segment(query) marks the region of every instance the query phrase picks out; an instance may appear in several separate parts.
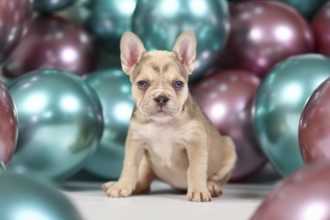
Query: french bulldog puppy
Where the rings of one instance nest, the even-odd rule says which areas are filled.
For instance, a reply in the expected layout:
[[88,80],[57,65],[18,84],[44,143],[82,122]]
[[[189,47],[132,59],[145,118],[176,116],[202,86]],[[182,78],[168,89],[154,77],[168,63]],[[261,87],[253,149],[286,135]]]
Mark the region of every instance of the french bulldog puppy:
[[126,142],[124,163],[121,175],[117,182],[108,182],[101,186],[109,197],[126,197],[132,194],[145,193],[149,192],[151,182],[155,179],[163,180],[174,187],[187,190],[187,196],[189,200],[199,202],[211,201],[211,197],[219,196],[222,192],[221,186],[227,182],[234,167],[237,159],[234,143],[230,137],[222,136],[196,104],[190,94],[188,88],[188,77],[194,70],[196,54],[196,40],[192,31],[182,32],[176,41],[172,52],[166,51],[157,51],[147,52],[138,36],[130,32],[126,32],[122,37],[120,46],[122,69],[130,78],[132,85],[132,95],[136,105],[130,121]]

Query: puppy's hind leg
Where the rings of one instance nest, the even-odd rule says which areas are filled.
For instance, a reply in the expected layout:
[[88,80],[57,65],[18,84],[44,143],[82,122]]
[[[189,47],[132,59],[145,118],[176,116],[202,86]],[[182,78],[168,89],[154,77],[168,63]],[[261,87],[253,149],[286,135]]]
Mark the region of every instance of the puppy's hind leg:
[[235,150],[235,146],[231,138],[226,136],[223,136],[223,147],[226,149],[224,153],[225,154],[224,159],[222,163],[222,165],[218,172],[215,173],[215,174],[208,178],[208,182],[207,183],[208,189],[212,197],[216,197],[221,195],[222,193],[222,187],[230,178],[232,172],[235,166],[237,159],[236,151]]
[[139,167],[137,184],[136,188],[133,193],[136,194],[146,194],[150,192],[150,186],[151,182],[155,179],[155,176],[145,156],[144,156]]

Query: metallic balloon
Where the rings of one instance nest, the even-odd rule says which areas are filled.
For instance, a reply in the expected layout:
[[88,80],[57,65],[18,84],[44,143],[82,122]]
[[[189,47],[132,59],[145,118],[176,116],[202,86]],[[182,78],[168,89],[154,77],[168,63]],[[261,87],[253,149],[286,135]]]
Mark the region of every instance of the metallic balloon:
[[310,98],[307,103],[304,109],[300,120],[299,129],[299,137],[300,149],[305,163],[310,164],[319,161],[319,160],[330,159],[330,138],[329,134],[330,130],[330,78],[329,78],[324,82],[315,90]]
[[251,73],[239,70],[229,70],[227,71],[216,71],[208,77],[203,79],[193,86],[192,90],[192,94],[201,108],[216,126],[220,133],[231,136],[236,144],[236,149],[238,156],[238,161],[235,169],[230,179],[235,181],[245,179],[258,171],[266,164],[266,159],[259,147],[252,129],[251,110],[252,102],[260,82],[258,78]]
[[327,56],[330,56],[330,47],[329,49],[330,39],[329,37],[330,33],[330,15],[329,17],[330,9],[330,2],[329,2],[322,8],[318,11],[312,22],[312,28],[314,32],[316,45],[316,51]]
[[16,110],[11,96],[5,85],[0,81],[0,163],[3,163],[3,165],[7,165],[11,159],[16,147],[17,142],[18,130],[18,126]]
[[8,168],[11,171],[28,173],[33,176],[54,180],[61,180],[70,176],[80,169],[95,151],[102,133],[103,126],[101,105],[94,90],[83,80],[79,77],[59,70],[51,69],[34,71],[18,78],[10,83],[9,90],[13,98],[18,113],[19,129],[17,148],[16,152]]
[[48,13],[62,9],[71,5],[75,3],[78,0],[55,0],[57,1],[51,0],[34,0],[33,6],[36,11],[44,13]]
[[303,166],[303,161],[299,150],[298,135],[299,120],[305,104],[312,93],[320,84],[330,76],[330,60],[322,55],[312,54],[306,54],[304,55],[294,56],[285,60],[273,68],[261,84],[257,92],[255,104],[255,125],[257,137],[266,156],[278,172],[285,176],[295,171]]
[[230,8],[231,16],[231,31],[229,36],[229,40],[224,51],[219,59],[219,66],[227,68],[240,68],[254,73],[262,79],[274,65],[288,57],[293,55],[313,52],[314,48],[314,43],[313,34],[309,26],[303,17],[299,13],[288,6],[277,2],[255,1],[235,4]]
[[68,20],[53,16],[45,16],[36,18],[29,32],[9,57],[4,64],[3,69],[4,74],[10,78],[14,78],[33,70],[39,69],[54,68],[59,69],[80,75],[86,74],[94,69],[96,60],[94,46],[91,38],[87,32],[80,26]]
[[57,219],[75,220],[82,220],[82,218],[78,211],[65,195],[52,186],[48,184],[37,181],[25,175],[9,173],[0,174],[0,219],[5,220],[21,220],[25,219],[42,220],[53,220]]
[[20,40],[26,33],[28,29],[32,15],[32,0],[0,0],[0,34],[1,32],[0,39],[0,63],[3,62],[15,47]]
[[270,194],[265,199],[250,219],[253,220],[302,220],[306,219],[321,220],[330,219],[330,190],[329,186],[330,178],[329,172],[330,168],[330,161],[322,161],[322,162],[305,167],[286,178],[272,190]]
[[190,79],[192,82],[197,80],[214,62],[226,43],[229,31],[229,19],[228,6],[226,0],[178,0],[139,0],[136,7],[133,17],[133,31],[141,37],[147,50],[172,50],[175,40],[181,32],[190,29],[195,33],[197,40],[197,51],[196,68]]
[[294,8],[302,15],[306,18],[309,19],[313,18],[313,17],[319,8],[321,8],[323,4],[325,4],[328,0],[284,0],[228,0],[232,2],[255,1],[277,1],[288,5]]
[[97,150],[94,155],[85,166],[86,170],[96,175],[107,178],[114,179],[119,178],[121,172],[124,155],[124,148],[129,122],[134,106],[134,102],[131,96],[131,84],[129,78],[121,69],[117,68],[118,69],[106,69],[97,71],[90,75],[86,80],[97,93],[101,102],[103,110],[104,126],[103,134]]
[[97,1],[91,1],[88,6],[89,12],[89,16],[85,22],[85,26],[95,37],[97,42],[100,46],[108,51],[113,54],[120,54],[120,50],[119,46],[121,37],[123,33],[127,31],[131,31],[131,25],[133,13],[136,6],[136,0],[99,0]]

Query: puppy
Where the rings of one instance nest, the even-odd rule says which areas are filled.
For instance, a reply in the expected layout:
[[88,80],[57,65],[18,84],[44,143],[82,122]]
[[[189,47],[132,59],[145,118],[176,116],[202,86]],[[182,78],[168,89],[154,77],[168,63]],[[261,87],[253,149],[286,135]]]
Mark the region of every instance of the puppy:
[[151,182],[155,179],[163,180],[174,187],[187,190],[187,196],[189,200],[199,202],[210,201],[212,196],[219,196],[222,192],[221,186],[228,180],[233,169],[237,158],[233,141],[230,137],[220,135],[218,131],[193,100],[188,90],[188,76],[193,72],[196,55],[196,40],[194,34],[188,31],[181,34],[176,41],[172,52],[160,51],[146,52],[143,43],[135,34],[128,32],[123,35],[120,43],[122,68],[130,78],[132,85],[132,95],[136,105],[131,118],[125,148],[125,156],[123,169],[118,182],[106,182],[102,187],[109,197],[126,197],[134,193],[147,193],[150,189]]

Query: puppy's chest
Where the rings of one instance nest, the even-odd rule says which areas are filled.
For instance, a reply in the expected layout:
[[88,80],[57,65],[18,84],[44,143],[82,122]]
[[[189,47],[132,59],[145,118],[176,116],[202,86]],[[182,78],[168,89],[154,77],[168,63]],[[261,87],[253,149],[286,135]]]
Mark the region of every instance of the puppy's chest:
[[182,145],[180,145],[180,140],[176,134],[175,129],[171,127],[163,126],[149,125],[144,127],[144,133],[140,134],[142,138],[145,142],[145,148],[149,154],[149,159],[155,166],[159,166],[171,168],[171,167],[175,166],[176,160],[180,151],[182,151]]

